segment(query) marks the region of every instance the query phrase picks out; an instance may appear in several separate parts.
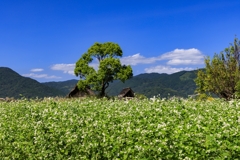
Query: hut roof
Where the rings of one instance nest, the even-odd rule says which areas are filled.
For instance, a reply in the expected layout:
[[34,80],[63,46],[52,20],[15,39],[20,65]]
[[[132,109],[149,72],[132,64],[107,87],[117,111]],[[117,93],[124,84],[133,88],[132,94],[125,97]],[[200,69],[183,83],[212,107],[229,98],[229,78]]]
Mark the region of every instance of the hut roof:
[[68,95],[69,99],[71,97],[79,97],[90,96],[88,95],[93,96],[96,94],[89,88],[91,87],[87,87],[84,91],[78,89],[77,84],[75,87]]
[[120,93],[118,96],[119,97],[134,97],[134,93],[132,89],[129,87],[128,88],[124,88]]

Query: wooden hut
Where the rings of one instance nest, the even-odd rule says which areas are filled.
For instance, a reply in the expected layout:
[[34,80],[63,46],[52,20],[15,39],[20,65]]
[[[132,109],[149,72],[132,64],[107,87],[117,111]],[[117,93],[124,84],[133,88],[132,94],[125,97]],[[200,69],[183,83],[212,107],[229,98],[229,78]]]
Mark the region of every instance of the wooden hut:
[[77,86],[77,84],[74,89],[69,93],[67,97],[71,98],[72,97],[82,97],[91,96],[95,96],[95,93],[89,88],[91,87],[88,87],[84,90],[79,90]]
[[129,87],[128,88],[124,88],[120,93],[118,96],[120,98],[125,98],[129,97],[133,98],[134,97],[134,93],[132,89]]

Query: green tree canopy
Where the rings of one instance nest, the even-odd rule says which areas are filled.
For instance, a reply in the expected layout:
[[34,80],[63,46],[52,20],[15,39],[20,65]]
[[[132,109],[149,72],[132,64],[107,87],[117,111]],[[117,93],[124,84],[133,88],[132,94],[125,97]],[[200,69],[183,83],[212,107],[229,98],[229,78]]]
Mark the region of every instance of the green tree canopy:
[[[100,96],[105,96],[105,91],[111,81],[119,79],[123,82],[128,79],[132,77],[133,75],[131,66],[121,65],[119,58],[122,57],[122,50],[118,44],[110,42],[106,42],[108,43],[96,43],[88,49],[88,51],[82,55],[82,56],[76,63],[75,69],[74,72],[76,76],[80,76],[80,79],[78,83],[78,87],[81,91],[86,89],[86,87],[91,87],[92,90],[98,91]],[[93,60],[93,58],[96,58],[99,64],[98,65],[98,70],[95,70],[90,64]]]
[[210,57],[205,58],[205,66],[206,64],[205,70],[199,70],[195,81],[197,86],[196,92],[200,94],[200,95],[207,94],[214,94],[221,98],[226,98],[224,99],[228,100],[235,97],[237,89],[237,83],[239,82],[240,78],[240,66],[239,68],[240,60],[240,42],[236,37],[233,44],[230,44],[230,47],[227,48],[219,54],[215,54],[211,61]]

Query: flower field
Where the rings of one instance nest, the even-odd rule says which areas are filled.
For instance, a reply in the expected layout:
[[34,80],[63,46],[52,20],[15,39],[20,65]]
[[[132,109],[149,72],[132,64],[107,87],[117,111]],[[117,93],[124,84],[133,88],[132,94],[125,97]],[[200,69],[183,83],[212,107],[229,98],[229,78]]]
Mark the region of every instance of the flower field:
[[207,101],[201,101],[177,99],[167,100],[162,99],[142,100],[132,100],[126,101],[99,99],[90,99],[45,99],[41,101],[33,100],[21,100],[13,102],[0,102],[0,155],[1,159],[101,159],[240,159],[240,101],[236,101],[226,102],[221,100]]

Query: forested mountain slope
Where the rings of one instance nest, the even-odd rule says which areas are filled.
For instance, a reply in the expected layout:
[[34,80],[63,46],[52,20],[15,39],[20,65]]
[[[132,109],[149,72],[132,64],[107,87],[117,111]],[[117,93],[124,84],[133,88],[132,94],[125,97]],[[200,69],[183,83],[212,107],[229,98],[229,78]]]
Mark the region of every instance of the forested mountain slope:
[[107,90],[108,95],[115,95],[119,94],[122,88],[130,87],[132,88],[134,92],[142,94],[150,98],[151,97],[155,96],[160,95],[160,97],[169,97],[176,96],[188,98],[188,95],[194,94],[195,88],[196,90],[196,85],[194,81],[195,80],[197,71],[183,71],[172,74],[168,75],[169,74],[147,73],[138,75],[128,80],[124,83],[120,82],[121,81],[116,81],[111,84]]
[[11,69],[6,67],[0,67],[0,97],[4,97],[2,98],[8,97],[21,98],[19,97],[33,98],[38,97],[40,98],[47,97],[64,96],[64,93],[62,91],[52,88],[49,87],[40,83],[37,81],[30,78],[24,77],[20,75]]
[[41,83],[48,86],[49,87],[61,90],[66,96],[76,85],[78,81],[78,80],[73,79],[71,80],[56,82],[47,82]]

